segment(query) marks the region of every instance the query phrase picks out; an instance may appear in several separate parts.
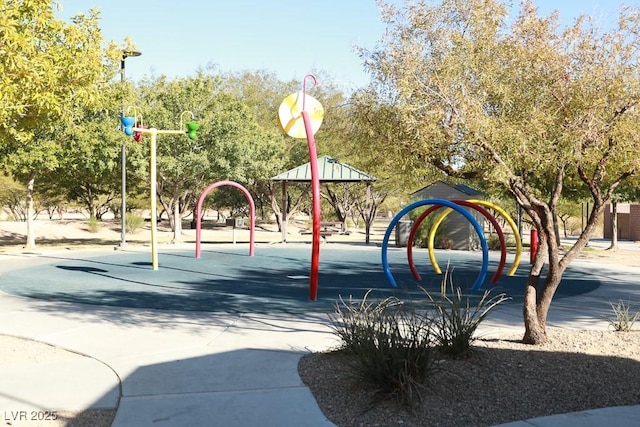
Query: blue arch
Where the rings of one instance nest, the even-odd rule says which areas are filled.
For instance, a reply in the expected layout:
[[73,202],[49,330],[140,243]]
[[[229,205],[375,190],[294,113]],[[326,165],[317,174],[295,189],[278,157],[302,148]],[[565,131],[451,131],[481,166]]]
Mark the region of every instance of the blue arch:
[[483,259],[480,273],[473,285],[471,290],[478,290],[485,280],[488,268],[488,247],[487,242],[481,227],[477,220],[464,208],[448,200],[438,199],[426,199],[412,203],[401,210],[391,221],[386,231],[382,244],[382,264],[384,272],[391,286],[395,288],[397,284],[389,268],[387,252],[391,232],[402,217],[415,208],[426,205],[440,205],[448,207],[462,214],[473,226],[479,237],[483,254]]

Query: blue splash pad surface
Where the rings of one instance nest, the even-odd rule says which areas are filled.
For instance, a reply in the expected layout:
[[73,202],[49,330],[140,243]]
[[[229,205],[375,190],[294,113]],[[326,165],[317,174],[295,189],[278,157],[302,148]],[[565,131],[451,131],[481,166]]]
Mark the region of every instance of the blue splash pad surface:
[[[74,259],[50,256],[51,263],[8,272],[0,276],[0,290],[13,295],[56,301],[136,308],[185,311],[270,313],[279,312],[303,313],[331,311],[339,298],[359,300],[371,289],[370,301],[393,295],[407,302],[421,301],[426,298],[423,288],[434,295],[439,294],[442,277],[434,273],[426,250],[414,250],[414,262],[423,279],[417,284],[410,272],[405,248],[388,249],[389,266],[399,286],[391,289],[382,268],[380,248],[367,247],[351,248],[323,246],[320,252],[320,265],[317,301],[309,301],[310,247],[289,247],[285,246],[256,248],[254,257],[249,256],[247,248],[226,246],[203,251],[200,259],[195,258],[193,251],[164,251],[159,254],[159,270],[152,271],[150,253],[134,251],[119,251],[111,255],[81,257]],[[480,270],[482,254],[453,251],[439,251],[436,256],[443,271],[449,265],[453,283],[474,301],[480,298],[484,289],[493,289],[493,293],[504,292],[516,303],[521,303],[529,264],[524,264],[513,277],[502,276],[495,285],[489,282],[498,265],[499,253],[491,253],[488,277],[479,293],[469,290]],[[581,268],[569,268],[554,298],[568,297],[595,290],[600,284],[599,280]],[[508,261],[505,271],[511,266]]]

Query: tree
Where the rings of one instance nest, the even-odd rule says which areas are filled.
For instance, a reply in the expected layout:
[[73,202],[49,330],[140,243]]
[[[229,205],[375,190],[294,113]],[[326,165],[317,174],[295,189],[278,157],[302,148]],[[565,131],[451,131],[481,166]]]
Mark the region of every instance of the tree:
[[[418,1],[399,12],[395,7],[382,4],[383,17],[388,27],[387,34],[375,51],[361,51],[367,69],[372,73],[379,102],[396,111],[402,137],[393,144],[403,155],[421,158],[452,177],[482,180],[485,188],[501,188],[509,192],[531,219],[540,236],[540,247],[526,281],[523,313],[525,328],[523,342],[536,344],[547,341],[546,320],[553,296],[568,265],[580,252],[596,229],[598,219],[619,185],[638,171],[640,139],[635,129],[639,118],[640,84],[637,64],[640,45],[640,13],[631,9],[622,9],[617,27],[605,32],[587,17],[581,17],[570,27],[559,30],[557,13],[541,18],[530,0],[523,1],[516,20],[507,21],[507,6],[496,0],[445,0],[434,6]],[[558,202],[566,195],[565,184],[584,189],[593,201],[586,226],[573,247],[563,254],[556,238]],[[546,277],[539,283],[546,262]]]
[[[304,208],[310,193],[308,184],[288,183],[286,196],[281,193],[282,186],[280,182],[271,181],[270,178],[282,172],[296,167],[309,161],[306,141],[291,138],[284,134],[277,121],[277,112],[284,98],[291,93],[301,90],[301,80],[281,81],[272,73],[264,71],[255,71],[228,75],[224,76],[222,83],[223,90],[241,100],[251,112],[258,126],[269,135],[271,157],[269,162],[261,162],[262,168],[254,176],[250,190],[256,197],[256,204],[262,209],[268,206],[274,215],[279,231],[282,231],[282,218],[286,217],[288,222],[298,212]],[[327,83],[326,92],[315,88],[313,95],[320,100],[325,108],[326,93],[332,93],[333,87]],[[318,78],[325,84],[324,75]],[[283,206],[282,199],[287,198]]]
[[577,201],[573,201],[568,199],[564,199],[559,200],[557,216],[562,225],[563,236],[568,238],[569,232],[570,220],[579,217],[581,213],[581,203]]
[[[354,222],[364,221],[365,231],[365,243],[369,243],[371,229],[378,210],[391,193],[400,200],[408,200],[412,191],[423,186],[425,181],[434,181],[443,175],[434,168],[417,158],[402,156],[394,145],[401,136],[401,132],[396,111],[392,108],[376,103],[374,94],[366,90],[361,90],[354,93],[346,100],[333,96],[334,102],[327,110],[326,129],[322,128],[322,151],[377,178],[377,180],[366,187],[358,186],[360,191],[351,191],[352,197],[348,200],[353,206]],[[382,157],[378,148],[382,145],[392,152]]]
[[352,213],[355,208],[358,193],[360,193],[363,187],[355,183],[343,182],[341,183],[336,183],[326,184],[324,187],[324,191],[321,192],[321,197],[325,199],[332,207],[336,217],[342,224],[342,230],[347,230],[347,219],[352,216]]
[[372,227],[378,211],[389,195],[390,194],[373,185],[368,188],[369,193],[355,200],[355,210],[363,221],[365,225],[365,243],[369,245],[370,241],[371,227]]
[[[213,113],[214,91],[217,85],[217,79],[199,74],[196,78],[175,79],[171,80],[164,76],[142,82],[139,89],[138,121],[145,126],[165,130],[180,129],[181,122],[192,121],[191,112],[199,122],[201,128],[195,140],[191,140],[184,135],[160,135],[157,139],[157,156],[158,178],[156,191],[161,205],[168,215],[171,228],[175,232],[175,236],[179,237],[180,218],[192,208],[198,191],[202,190],[205,184],[213,175],[210,152],[213,148],[210,139],[212,128],[210,121]],[[144,136],[141,142],[148,151],[148,136]],[[174,211],[178,214],[178,222]]]
[[113,82],[102,90],[104,98],[100,108],[85,107],[77,123],[63,129],[59,144],[58,166],[51,174],[51,181],[56,183],[59,192],[67,195],[68,199],[76,201],[85,207],[91,218],[101,219],[102,215],[110,210],[113,201],[120,192],[121,174],[120,154],[122,143],[127,144],[128,167],[133,173],[129,173],[132,182],[147,170],[142,159],[148,158],[142,154],[142,147],[120,131],[118,124],[123,104],[119,98],[120,83]]
[[24,186],[17,182],[11,177],[4,175],[0,175],[0,204],[5,211],[8,211],[14,221],[26,221],[26,214],[24,208]]
[[143,82],[140,89],[140,112],[145,125],[163,129],[178,129],[181,115],[184,121],[191,120],[190,111],[200,123],[197,139],[191,140],[182,135],[164,135],[157,140],[158,194],[160,203],[169,214],[170,224],[177,239],[179,234],[176,230],[181,221],[170,214],[177,210],[179,218],[194,208],[197,198],[207,185],[223,180],[233,180],[249,188],[271,176],[271,164],[276,164],[281,152],[280,139],[271,132],[259,126],[253,113],[242,100],[222,90],[220,76],[200,72],[194,77],[170,80],[163,76],[153,81]]
[[98,26],[99,14],[96,9],[90,11],[88,15],[77,15],[70,24],[55,18],[52,1],[46,0],[25,0],[7,1],[0,1],[0,37],[3,41],[3,48],[0,52],[0,73],[3,77],[3,88],[0,109],[0,147],[5,168],[9,169],[14,177],[24,182],[27,188],[27,247],[35,247],[35,236],[32,222],[34,185],[37,174],[58,167],[60,127],[74,121],[84,106],[99,101],[101,89],[113,74],[112,63],[104,60],[115,57],[115,47],[111,44],[105,53],[102,47],[102,35]]
[[[277,120],[278,108],[286,95],[300,89],[300,81],[280,81],[273,72],[262,70],[223,74],[221,82],[221,91],[227,93],[243,103],[249,110],[261,132],[268,134],[271,148],[277,150],[277,154],[272,153],[265,157],[257,157],[256,159],[269,158],[269,162],[257,162],[253,164],[259,167],[252,176],[252,180],[248,188],[255,198],[256,208],[261,218],[268,218],[268,209],[274,214],[277,225],[281,229],[282,208],[280,204],[282,198],[278,197],[279,183],[275,183],[269,179],[284,171],[299,165],[304,158],[296,148],[304,145],[297,141],[291,141],[281,130]],[[298,198],[293,196],[290,207],[297,205],[293,200]],[[292,185],[289,189],[295,191]]]

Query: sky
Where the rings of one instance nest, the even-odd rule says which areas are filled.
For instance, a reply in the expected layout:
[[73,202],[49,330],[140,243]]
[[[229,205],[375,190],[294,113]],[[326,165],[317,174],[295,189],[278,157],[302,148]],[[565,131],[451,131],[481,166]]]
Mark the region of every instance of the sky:
[[[126,59],[126,78],[136,80],[149,76],[184,77],[194,75],[199,68],[214,65],[220,72],[234,72],[248,70],[267,70],[275,73],[282,80],[297,79],[301,81],[306,74],[320,70],[326,71],[345,91],[366,85],[369,79],[355,50],[355,46],[373,49],[384,34],[385,27],[380,18],[380,10],[374,0],[115,0],[57,0],[62,7],[60,15],[64,19],[97,6],[101,13],[101,27],[105,39],[122,44],[128,35],[143,55]],[[559,10],[561,24],[569,26],[579,14],[589,14],[605,25],[614,21],[618,13],[619,0],[536,0],[541,15]],[[640,0],[625,0],[626,5],[640,6]],[[386,0],[401,7],[405,0]]]

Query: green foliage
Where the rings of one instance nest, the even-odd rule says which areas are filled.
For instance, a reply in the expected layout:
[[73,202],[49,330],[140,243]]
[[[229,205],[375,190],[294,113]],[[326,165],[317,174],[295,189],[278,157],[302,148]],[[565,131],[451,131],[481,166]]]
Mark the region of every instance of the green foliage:
[[[489,233],[486,237],[489,250],[501,250],[501,245],[499,237],[497,233]],[[515,246],[515,241],[509,236],[505,235],[505,244],[507,248]]]
[[0,37],[4,46],[0,51],[0,75],[2,79],[2,94],[0,102],[0,157],[3,162],[2,166],[18,180],[26,184],[27,236],[26,247],[35,247],[35,235],[32,220],[34,216],[33,198],[37,176],[54,170],[60,166],[61,153],[62,129],[75,124],[84,108],[100,106],[104,84],[112,78],[117,70],[116,65],[122,54],[112,43],[104,50],[102,34],[99,27],[99,11],[95,9],[72,18],[70,23],[56,18],[54,8],[57,3],[47,0],[3,1],[0,16]]
[[23,209],[25,192],[24,186],[14,180],[10,177],[4,175],[0,175],[0,206],[4,209],[8,209],[11,213],[11,215],[15,221],[27,219],[23,217],[24,211]]
[[141,229],[144,225],[144,217],[131,212],[126,212],[126,233],[134,233]]
[[640,311],[638,311],[634,314],[631,314],[631,304],[619,299],[618,303],[610,303],[612,309],[616,318],[613,319],[609,319],[609,324],[613,327],[615,331],[622,332],[628,332],[632,330],[635,323],[640,317]]
[[87,221],[87,228],[90,233],[97,233],[101,230],[102,226],[102,225],[101,221],[94,217],[90,217]]
[[7,153],[23,152],[10,158],[16,167],[15,171],[23,173],[24,168],[40,169],[55,165],[55,157],[48,154],[57,145],[52,136],[61,123],[72,122],[77,116],[77,112],[87,105],[99,103],[101,95],[100,86],[114,74],[114,50],[111,45],[105,52],[102,47],[103,38],[98,25],[99,15],[97,9],[73,18],[72,24],[55,18],[52,1],[36,0],[27,2],[4,2],[0,16],[0,36],[3,40],[5,48],[0,51],[0,75],[4,76],[2,104],[0,110],[0,135],[4,143],[11,144]]
[[[59,192],[66,194],[69,199],[80,204],[92,215],[104,210],[114,197],[120,193],[121,179],[121,146],[128,141],[120,130],[116,127],[122,107],[117,100],[116,93],[120,88],[118,84],[112,84],[103,91],[105,103],[109,102],[111,108],[98,110],[86,108],[82,111],[81,120],[75,125],[64,128],[59,142],[59,168],[43,177],[56,184]],[[141,172],[146,170],[140,151],[127,146],[127,187],[133,187]]]
[[335,332],[342,341],[344,350],[351,356],[350,361],[355,374],[358,378],[379,388],[381,394],[396,397],[401,403],[413,407],[420,402],[425,382],[436,370],[436,350],[432,343],[431,321],[426,317],[418,315],[403,305],[400,301],[393,297],[387,298],[377,303],[368,302],[369,291],[360,303],[340,301],[336,306],[336,311],[332,316],[332,324]]
[[[436,334],[436,341],[441,352],[450,357],[458,358],[468,356],[472,343],[475,339],[475,333],[479,325],[496,306],[509,299],[505,294],[499,294],[489,298],[490,291],[485,291],[479,301],[472,306],[470,297],[463,295],[461,289],[454,286],[452,281],[447,285],[450,274],[447,270],[442,281],[440,295],[435,297],[425,291],[428,298],[435,307],[436,314],[434,330]],[[446,292],[449,286],[451,293]]]
[[[437,216],[437,212],[433,212],[423,220],[414,237],[414,244],[419,247],[428,247],[429,236]],[[447,237],[447,217],[440,224],[436,231],[434,238],[434,247],[440,249],[451,249],[450,241]],[[408,214],[410,218],[415,221],[428,207],[420,207],[413,210]]]
[[[234,92],[222,85],[222,76],[201,72],[195,77],[170,80],[165,77],[145,81],[140,85],[139,114],[147,125],[162,129],[177,129],[180,125],[180,118],[190,118],[190,114],[182,115],[186,110],[191,111],[200,124],[197,140],[191,140],[181,135],[159,135],[157,142],[157,165],[160,202],[165,210],[173,212],[175,204],[179,204],[181,215],[193,208],[196,198],[205,187],[217,181],[228,180],[237,182],[259,195],[270,194],[267,183],[271,177],[282,171],[284,146],[280,132],[276,133],[275,127],[264,126],[258,122],[258,108],[253,108],[246,104],[240,96],[243,91],[233,86]],[[241,208],[247,206],[246,198],[235,189],[231,191],[222,190],[214,192],[211,198],[219,208]],[[252,93],[250,100],[260,95]],[[263,205],[269,206],[268,200],[263,200]]]
[[[635,36],[640,28],[640,10],[628,8],[621,9],[619,26],[604,33],[595,20],[584,17],[562,31],[558,27],[558,15],[540,16],[532,1],[524,1],[514,19],[505,3],[497,0],[455,0],[442,3],[423,3],[403,8],[383,4],[383,20],[388,24],[388,32],[375,51],[360,52],[375,80],[367,100],[381,105],[357,104],[364,114],[374,108],[387,114],[395,132],[393,139],[380,139],[375,149],[397,160],[419,157],[450,176],[482,180],[488,188],[505,188],[518,195],[524,207],[535,198],[557,202],[555,191],[575,200],[594,195],[590,188],[598,188],[596,198],[603,197],[638,170],[637,156],[628,155],[637,151],[640,143],[632,123],[637,123],[640,87],[636,67],[640,38]],[[589,117],[599,117],[596,123]]]
[[487,245],[490,251],[491,250],[500,250],[501,246],[499,238],[497,234],[492,233],[486,236]]

